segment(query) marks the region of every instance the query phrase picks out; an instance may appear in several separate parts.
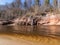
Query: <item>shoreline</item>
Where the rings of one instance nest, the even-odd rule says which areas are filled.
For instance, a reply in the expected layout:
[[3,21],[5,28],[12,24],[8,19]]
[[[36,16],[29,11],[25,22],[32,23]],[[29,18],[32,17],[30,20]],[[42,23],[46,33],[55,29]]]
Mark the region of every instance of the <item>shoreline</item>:
[[48,13],[44,16],[38,15],[33,16],[31,15],[27,15],[20,17],[17,18],[12,20],[2,21],[1,19],[0,24],[1,25],[10,25],[8,24],[13,25],[40,25],[38,24],[45,25],[60,25],[60,17],[59,19],[60,15],[59,17],[60,14]]

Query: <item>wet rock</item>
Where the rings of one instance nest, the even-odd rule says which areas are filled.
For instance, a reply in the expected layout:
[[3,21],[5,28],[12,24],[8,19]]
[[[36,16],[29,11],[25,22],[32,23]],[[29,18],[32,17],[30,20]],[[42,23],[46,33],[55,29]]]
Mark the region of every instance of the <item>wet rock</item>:
[[13,24],[15,22],[9,21],[5,21],[7,22],[3,22],[2,25],[6,25]]

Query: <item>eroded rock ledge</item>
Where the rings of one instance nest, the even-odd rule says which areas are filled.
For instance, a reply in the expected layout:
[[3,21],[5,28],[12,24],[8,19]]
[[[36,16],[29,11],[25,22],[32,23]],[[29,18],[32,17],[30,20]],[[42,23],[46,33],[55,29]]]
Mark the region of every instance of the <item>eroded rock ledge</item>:
[[59,19],[60,15],[60,14],[55,14],[52,13],[48,14],[44,17],[42,17],[41,21],[38,21],[38,24],[47,25],[60,25],[60,17]]
[[29,15],[31,16],[24,15],[26,16],[19,17],[11,21],[0,21],[0,24],[5,25],[10,25],[8,24],[15,25],[40,25],[38,24],[45,25],[60,25],[60,14],[49,13],[43,16],[41,15],[34,15],[36,16]]

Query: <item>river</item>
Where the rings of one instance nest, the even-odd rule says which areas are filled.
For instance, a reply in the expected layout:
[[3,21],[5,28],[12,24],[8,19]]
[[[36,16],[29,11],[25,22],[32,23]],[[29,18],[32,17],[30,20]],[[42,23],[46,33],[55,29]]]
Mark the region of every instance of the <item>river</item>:
[[0,45],[60,45],[60,26],[45,26],[41,25],[35,26],[17,26],[19,25],[13,26],[4,26],[0,25]]

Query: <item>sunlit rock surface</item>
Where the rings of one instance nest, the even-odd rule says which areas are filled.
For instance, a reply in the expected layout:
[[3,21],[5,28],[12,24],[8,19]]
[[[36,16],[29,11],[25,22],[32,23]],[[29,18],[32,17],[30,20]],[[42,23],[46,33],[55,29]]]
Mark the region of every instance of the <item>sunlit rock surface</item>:
[[34,20],[34,19],[37,20],[37,24],[48,25],[60,25],[60,18],[59,14],[49,13],[47,14],[45,15],[47,16],[41,16],[41,17],[40,21],[39,19],[35,19],[35,17],[30,18],[32,17],[30,16],[26,16],[18,17],[18,18],[14,20],[14,24],[17,25],[15,24],[21,25],[19,24],[25,25],[29,25],[27,24],[33,25],[35,23]]
[[42,17],[43,19],[42,20],[37,23],[39,23],[43,25],[60,25],[60,21],[58,20],[60,20],[58,16],[56,15],[58,14],[55,14],[51,13],[53,14],[48,14],[44,17]]

